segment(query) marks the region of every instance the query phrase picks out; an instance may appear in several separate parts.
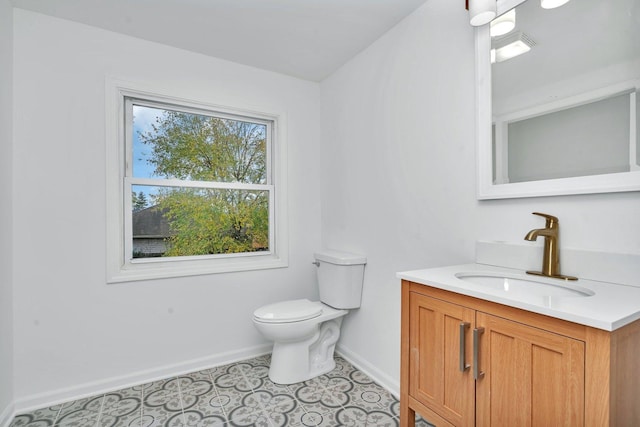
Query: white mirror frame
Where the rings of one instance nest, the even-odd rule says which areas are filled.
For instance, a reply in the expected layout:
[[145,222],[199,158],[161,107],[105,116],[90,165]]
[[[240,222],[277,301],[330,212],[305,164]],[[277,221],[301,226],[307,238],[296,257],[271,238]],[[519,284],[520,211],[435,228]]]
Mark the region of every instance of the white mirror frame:
[[[477,172],[477,199],[482,200],[579,194],[640,191],[640,171],[544,180],[502,184],[493,184],[492,121],[492,88],[490,54],[491,41],[488,24],[475,29],[476,69],[476,142]],[[506,12],[526,0],[498,0],[498,16]],[[636,128],[629,130],[635,135]]]

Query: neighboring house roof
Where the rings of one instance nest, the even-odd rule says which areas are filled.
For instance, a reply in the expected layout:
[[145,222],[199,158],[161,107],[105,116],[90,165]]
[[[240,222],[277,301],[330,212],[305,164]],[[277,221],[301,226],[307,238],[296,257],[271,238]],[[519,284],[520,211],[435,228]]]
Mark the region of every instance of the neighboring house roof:
[[165,238],[171,235],[169,224],[164,215],[168,209],[161,209],[159,206],[155,205],[132,213],[132,230],[133,238]]

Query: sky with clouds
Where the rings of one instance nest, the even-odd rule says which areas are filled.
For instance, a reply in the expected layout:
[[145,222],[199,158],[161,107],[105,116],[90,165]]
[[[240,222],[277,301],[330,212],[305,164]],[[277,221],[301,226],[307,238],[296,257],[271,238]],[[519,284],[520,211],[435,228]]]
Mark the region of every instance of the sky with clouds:
[[[153,130],[152,126],[162,114],[163,110],[144,106],[133,105],[133,133],[132,137],[133,145],[133,176],[141,178],[153,178],[154,166],[148,162],[152,148],[148,145],[143,143],[140,137],[141,132],[143,134]],[[150,203],[153,197],[157,192],[157,187],[134,185],[132,191],[137,193],[141,192],[145,194]]]

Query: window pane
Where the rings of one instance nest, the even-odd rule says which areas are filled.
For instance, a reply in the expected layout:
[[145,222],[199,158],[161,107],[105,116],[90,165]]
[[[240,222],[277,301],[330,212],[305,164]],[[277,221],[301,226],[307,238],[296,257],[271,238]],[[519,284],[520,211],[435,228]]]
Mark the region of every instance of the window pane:
[[258,184],[267,184],[267,152],[266,148],[267,126],[263,123],[235,120],[138,105],[133,105],[133,148],[133,176],[143,178],[158,178],[202,181],[235,182]]
[[269,250],[269,191],[158,187],[151,186],[133,185],[132,190],[132,228],[133,258],[184,256],[256,252]]

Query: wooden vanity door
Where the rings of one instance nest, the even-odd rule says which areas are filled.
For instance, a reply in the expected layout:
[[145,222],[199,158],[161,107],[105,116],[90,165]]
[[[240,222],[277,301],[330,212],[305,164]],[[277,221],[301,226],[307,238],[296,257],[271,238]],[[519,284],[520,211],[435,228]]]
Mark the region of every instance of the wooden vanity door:
[[474,382],[470,367],[460,371],[460,324],[464,322],[469,325],[464,329],[465,357],[466,364],[471,364],[472,350],[471,332],[474,324],[475,311],[468,308],[411,292],[410,297],[410,350],[409,374],[410,380],[409,395],[432,410],[455,426],[473,426],[475,421],[475,399]]
[[484,373],[476,383],[476,416],[477,426],[520,426],[545,427],[557,425],[567,426],[584,426],[584,383],[585,379],[584,342],[483,313],[477,312],[476,317],[477,328],[484,327],[484,333],[480,335],[479,368]]

